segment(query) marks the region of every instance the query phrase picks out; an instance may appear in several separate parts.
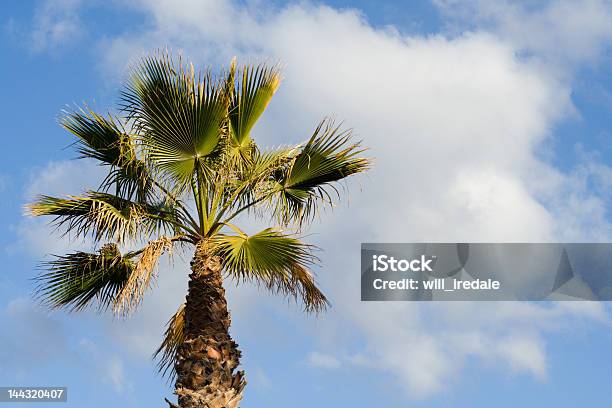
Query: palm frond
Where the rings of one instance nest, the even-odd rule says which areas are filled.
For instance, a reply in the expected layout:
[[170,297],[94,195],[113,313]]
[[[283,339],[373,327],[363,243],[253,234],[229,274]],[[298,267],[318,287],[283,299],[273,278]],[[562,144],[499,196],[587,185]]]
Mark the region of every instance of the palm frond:
[[154,180],[145,162],[141,160],[132,160],[119,167],[113,166],[108,174],[101,184],[100,189],[104,192],[111,192],[120,197],[127,200],[133,200],[142,203],[152,200],[154,197]]
[[236,146],[245,147],[249,144],[249,135],[251,130],[268,105],[280,84],[280,74],[278,66],[267,66],[262,64],[257,66],[245,66],[241,71],[241,79],[235,91],[233,92],[229,110],[229,115],[231,126],[232,144]]
[[169,54],[161,53],[143,59],[134,71],[130,81],[122,95],[125,110],[129,118],[134,120],[135,126],[141,138],[146,156],[158,168],[184,187],[191,179],[197,164],[206,163],[206,158],[216,152],[219,143],[226,133],[224,122],[227,116],[228,99],[220,83],[213,80],[209,73],[195,75],[192,64],[188,68],[180,61],[176,65]]
[[272,150],[262,151],[257,150],[249,162],[244,162],[242,169],[233,179],[229,178],[226,182],[226,187],[225,196],[223,197],[224,211],[231,208],[237,209],[256,201],[267,194],[275,188],[278,183],[274,176],[281,169],[288,165],[298,151],[298,149],[291,147],[283,147]]
[[316,213],[320,204],[329,204],[333,203],[332,194],[339,196],[339,191],[335,183],[352,175],[366,170],[370,167],[371,161],[359,155],[364,152],[359,143],[350,143],[351,135],[350,130],[342,130],[330,120],[324,120],[318,126],[310,139],[305,144],[292,162],[286,168],[276,172],[277,192],[272,197],[271,203],[274,213],[283,225],[295,223],[299,226],[305,221],[310,220]]
[[108,165],[120,165],[121,162],[131,160],[134,153],[132,140],[121,126],[120,121],[111,115],[107,117],[100,115],[89,109],[86,110],[82,108],[74,112],[65,111],[60,123],[63,127],[75,135],[78,139],[76,146],[81,158],[92,158]]
[[174,365],[178,348],[184,341],[184,326],[185,304],[182,304],[178,310],[170,319],[167,324],[163,342],[155,352],[153,358],[158,360],[157,366],[160,373],[164,376],[169,375],[169,380],[173,379],[176,374],[174,369]]
[[31,215],[38,216],[46,215],[55,216],[53,223],[58,227],[66,227],[66,233],[74,233],[78,236],[84,236],[91,233],[96,241],[104,239],[124,241],[163,230],[174,229],[181,223],[174,221],[175,213],[171,209],[165,210],[158,206],[135,203],[110,194],[99,192],[89,192],[82,196],[70,196],[66,199],[47,196],[39,196],[35,202],[28,205],[27,208]]
[[122,256],[115,244],[106,244],[96,253],[77,252],[63,256],[56,256],[54,260],[43,263],[43,268],[49,271],[37,276],[38,285],[36,290],[37,296],[52,308],[66,307],[74,311],[78,311],[89,305],[92,300],[97,300],[99,310],[104,310],[113,304],[115,298],[125,285],[134,270],[135,266],[131,259]]
[[237,281],[254,281],[275,292],[301,299],[307,311],[319,311],[325,308],[327,304],[327,299],[317,287],[308,269],[316,260],[312,252],[313,247],[302,242],[296,238],[273,229],[269,228],[250,236],[238,231],[239,235],[229,235],[219,234],[212,239],[212,252],[220,257],[224,272]]
[[149,170],[143,161],[137,158],[135,138],[126,132],[118,119],[109,114],[107,118],[89,109],[81,109],[74,112],[65,111],[61,121],[62,126],[79,138],[76,143],[80,158],[92,158],[112,168],[100,187],[105,192],[112,188],[118,196],[128,199],[136,198],[141,202],[152,196],[152,182]]
[[165,235],[155,240],[150,241],[142,250],[136,252],[140,254],[135,264],[134,269],[126,283],[113,301],[113,313],[120,315],[126,315],[134,311],[141,302],[145,293],[150,287],[152,280],[156,278],[156,270],[159,259],[164,253],[171,253],[173,246],[173,240]]

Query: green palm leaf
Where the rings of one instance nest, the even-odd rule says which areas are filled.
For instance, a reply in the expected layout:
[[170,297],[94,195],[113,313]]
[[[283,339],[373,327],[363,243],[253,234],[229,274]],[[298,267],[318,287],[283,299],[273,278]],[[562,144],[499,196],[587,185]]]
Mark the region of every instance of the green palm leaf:
[[233,145],[241,147],[248,147],[250,139],[249,135],[251,130],[268,105],[280,84],[280,73],[278,67],[271,67],[264,65],[246,66],[241,71],[241,80],[232,95],[229,111],[229,115],[232,133],[231,132]]
[[133,147],[131,139],[120,126],[119,121],[111,115],[106,118],[90,110],[81,109],[75,112],[65,112],[60,122],[63,127],[75,135],[79,139],[76,143],[78,152],[80,153],[82,158],[92,158],[109,165],[118,165],[122,162],[132,160]]
[[224,122],[227,116],[228,101],[222,86],[215,82],[209,74],[200,75],[196,77],[192,66],[188,69],[180,63],[174,65],[169,54],[162,54],[144,58],[134,72],[130,82],[123,94],[124,108],[129,118],[134,120],[136,129],[141,136],[147,157],[154,163],[156,167],[178,182],[184,188],[193,175],[197,165],[206,167],[207,162],[206,158],[214,153],[226,132]]
[[241,171],[237,173],[237,178],[226,180],[226,186],[225,195],[223,199],[224,206],[220,216],[224,214],[227,209],[236,208],[240,208],[260,199],[274,189],[277,184],[277,182],[274,176],[279,170],[288,165],[299,149],[286,147],[262,152],[258,150],[256,151],[249,162],[245,163]]
[[223,269],[228,275],[239,281],[252,281],[262,284],[270,290],[302,299],[306,311],[318,311],[324,309],[327,304],[326,296],[317,288],[312,275],[308,272],[308,268],[316,259],[312,254],[312,246],[303,243],[299,239],[270,228],[249,236],[234,227],[239,235],[218,235],[213,238],[213,252],[220,257]]
[[316,213],[318,204],[322,202],[332,204],[331,193],[339,193],[335,183],[352,175],[367,170],[370,166],[370,160],[359,156],[364,151],[359,142],[350,144],[351,132],[346,130],[342,130],[330,120],[324,120],[318,126],[312,136],[288,166],[275,174],[277,183],[276,193],[272,195],[273,210],[281,222],[285,225],[295,222],[299,225],[313,217]]
[[81,109],[75,112],[66,112],[61,120],[62,126],[79,138],[76,144],[81,158],[92,158],[99,161],[103,164],[111,166],[111,171],[102,183],[101,189],[105,191],[111,188],[115,189],[116,194],[127,199],[136,197],[140,202],[150,198],[152,193],[152,181],[145,163],[137,157],[135,140],[123,129],[118,119],[109,114],[106,118],[90,110]]
[[91,233],[96,241],[104,239],[115,239],[121,242],[135,238],[142,238],[140,234],[147,235],[160,231],[173,230],[180,225],[172,208],[168,208],[132,202],[110,194],[99,192],[88,192],[84,197],[72,196],[65,199],[47,196],[41,196],[33,203],[28,205],[29,213],[35,216],[48,215],[55,216],[54,222],[58,228],[65,227],[67,232],[72,232],[79,236],[84,236]]
[[134,263],[128,258],[122,256],[115,244],[105,244],[97,254],[81,252],[77,252],[64,256],[58,256],[53,260],[42,265],[49,271],[37,277],[37,295],[52,308],[66,307],[74,311],[82,310],[94,299],[98,301],[98,308],[103,311],[113,304],[114,299],[127,282],[134,269]]

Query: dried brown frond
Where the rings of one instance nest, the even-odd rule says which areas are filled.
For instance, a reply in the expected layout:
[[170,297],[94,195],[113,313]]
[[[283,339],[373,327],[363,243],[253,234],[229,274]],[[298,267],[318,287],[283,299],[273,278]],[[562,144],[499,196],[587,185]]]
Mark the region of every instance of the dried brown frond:
[[164,340],[154,354],[153,358],[159,358],[157,366],[160,373],[164,376],[170,374],[169,379],[171,379],[175,376],[174,365],[177,349],[184,342],[184,320],[185,304],[183,304],[173,316],[168,321],[166,330],[164,334]]
[[173,246],[173,239],[163,236],[158,239],[149,242],[142,251],[133,271],[123,289],[117,296],[114,301],[113,310],[115,314],[125,315],[135,310],[142,300],[146,291],[150,286],[152,279],[156,278],[157,265],[160,257],[166,252],[171,254]]

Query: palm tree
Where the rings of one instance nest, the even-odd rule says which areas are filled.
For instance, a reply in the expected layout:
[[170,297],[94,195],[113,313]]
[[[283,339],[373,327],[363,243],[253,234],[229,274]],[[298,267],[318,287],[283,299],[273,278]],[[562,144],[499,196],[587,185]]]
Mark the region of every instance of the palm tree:
[[[140,59],[121,94],[120,115],[100,115],[87,108],[64,113],[60,124],[77,137],[75,145],[81,158],[95,159],[109,170],[98,190],[62,198],[40,196],[27,207],[33,216],[52,215],[54,224],[69,234],[89,238],[98,249],[91,253],[78,251],[48,260],[38,278],[37,294],[52,308],[82,309],[90,305],[122,315],[135,311],[155,276],[159,257],[176,249],[194,248],[186,301],[169,320],[164,339],[156,354],[160,371],[176,375],[175,391],[179,407],[238,407],[246,383],[243,371],[237,371],[241,354],[230,335],[230,319],[223,286],[224,278],[259,284],[272,291],[299,299],[308,313],[324,310],[328,303],[308,269],[316,261],[312,247],[295,235],[314,218],[317,211],[341,193],[337,183],[348,176],[367,170],[370,164],[359,144],[351,142],[351,133],[324,119],[306,142],[296,146],[262,150],[249,135],[280,84],[279,68],[265,65],[236,67],[235,59],[223,75],[194,71],[193,65],[162,51]],[[267,221],[272,226],[252,235],[245,233],[235,222],[251,215]]]

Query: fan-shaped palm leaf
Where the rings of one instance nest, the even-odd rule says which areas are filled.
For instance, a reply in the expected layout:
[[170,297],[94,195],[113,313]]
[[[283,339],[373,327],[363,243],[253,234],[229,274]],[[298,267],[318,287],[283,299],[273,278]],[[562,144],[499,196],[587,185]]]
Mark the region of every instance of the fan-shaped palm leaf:
[[229,115],[231,126],[232,145],[242,148],[248,148],[250,140],[250,132],[253,127],[268,105],[280,84],[280,73],[278,67],[274,66],[259,65],[257,66],[245,66],[241,71],[241,79],[232,95],[229,111]]
[[318,126],[312,136],[302,148],[300,152],[286,168],[280,169],[276,174],[277,185],[275,194],[271,195],[274,212],[284,225],[295,222],[299,225],[314,216],[320,202],[332,204],[331,193],[338,193],[337,187],[333,183],[341,180],[353,174],[367,170],[371,164],[368,159],[358,156],[365,150],[360,147],[360,143],[350,143],[351,132],[342,130],[330,120],[324,120]]
[[312,254],[312,246],[305,244],[296,238],[273,229],[269,228],[250,236],[233,227],[240,234],[236,235],[218,235],[213,238],[213,252],[220,257],[223,270],[230,276],[239,281],[254,281],[262,284],[269,289],[287,295],[291,295],[302,300],[306,309],[310,311],[317,311],[325,308],[327,301],[322,292],[316,287],[312,275],[308,272],[308,268],[316,259]]
[[76,143],[78,152],[80,153],[82,158],[92,158],[109,165],[118,165],[124,161],[128,161],[132,159],[133,147],[131,139],[120,126],[119,121],[110,115],[106,118],[90,110],[79,109],[78,111],[72,112],[65,112],[60,122],[63,127],[75,135],[79,139]]
[[188,69],[180,63],[175,65],[168,54],[162,54],[158,56],[144,58],[134,72],[130,82],[123,94],[124,108],[129,118],[133,119],[137,130],[141,137],[147,156],[158,168],[177,181],[184,187],[191,180],[197,165],[204,166],[208,161],[204,159],[215,151],[226,131],[224,124],[227,114],[228,99],[222,87],[208,74],[196,77],[192,68]]
[[121,242],[133,238],[141,238],[140,234],[147,235],[159,230],[174,230],[181,225],[176,218],[176,214],[171,207],[164,208],[160,206],[156,206],[132,202],[113,195],[99,192],[88,192],[84,197],[72,196],[65,199],[47,196],[41,196],[33,203],[28,205],[29,212],[34,216],[48,215],[55,216],[54,222],[59,227],[65,227],[67,232],[75,233],[81,237],[91,233],[96,241],[104,239],[115,239]]
[[137,198],[138,202],[150,199],[152,192],[152,181],[145,163],[137,157],[135,140],[122,127],[119,120],[109,114],[106,118],[90,110],[81,109],[74,112],[66,112],[61,120],[61,125],[78,137],[77,148],[81,158],[92,158],[112,167],[109,174],[102,183],[101,189],[105,191],[113,188],[118,196],[128,199]]
[[115,244],[108,244],[103,246],[97,254],[81,252],[77,252],[59,257],[42,265],[48,271],[38,277],[37,295],[52,308],[67,307],[72,310],[79,310],[87,306],[95,298],[101,311],[113,304],[115,298],[125,285],[134,269],[134,264],[131,259],[122,256]]
[[[288,164],[299,150],[293,147],[286,147],[262,152],[257,150],[251,159],[237,175],[234,179],[229,179],[225,181],[225,193],[222,199],[223,204],[221,209],[218,214],[218,221],[226,214],[228,209],[239,209],[247,206],[250,208],[249,204],[257,201],[261,201],[270,194],[278,184],[274,176],[278,171],[288,165]],[[234,217],[230,216],[228,221]]]

